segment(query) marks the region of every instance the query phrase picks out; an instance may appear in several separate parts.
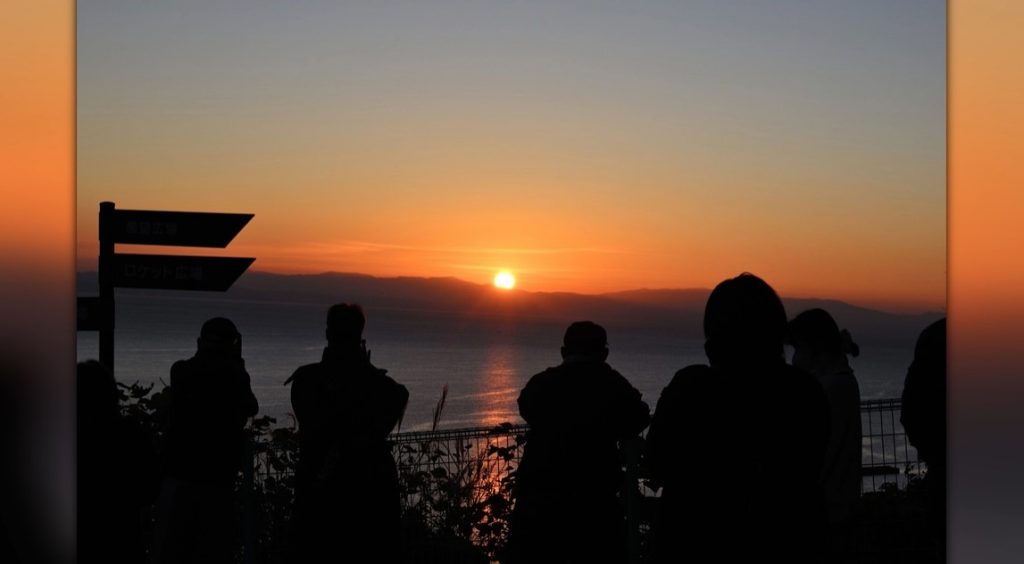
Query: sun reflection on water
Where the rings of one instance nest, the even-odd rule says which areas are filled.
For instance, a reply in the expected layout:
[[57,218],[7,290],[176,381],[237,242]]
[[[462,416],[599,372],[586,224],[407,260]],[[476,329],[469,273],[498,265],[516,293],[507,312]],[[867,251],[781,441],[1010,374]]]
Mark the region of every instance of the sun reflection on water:
[[517,400],[519,392],[519,379],[517,378],[514,347],[509,346],[493,346],[487,353],[486,364],[487,368],[483,376],[484,391],[479,394],[480,403],[479,410],[479,417],[483,426],[494,426],[506,422],[513,423],[519,423]]

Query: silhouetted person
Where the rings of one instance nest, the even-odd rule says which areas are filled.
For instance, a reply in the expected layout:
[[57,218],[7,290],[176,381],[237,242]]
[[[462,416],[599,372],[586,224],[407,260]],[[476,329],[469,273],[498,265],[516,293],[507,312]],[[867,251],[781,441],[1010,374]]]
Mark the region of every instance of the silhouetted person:
[[829,562],[847,562],[856,560],[856,530],[854,520],[861,493],[862,438],[859,385],[848,360],[848,355],[857,356],[860,351],[847,330],[840,331],[833,317],[823,309],[815,308],[800,313],[789,324],[789,341],[794,349],[792,364],[816,377],[828,399],[830,411],[830,434],[825,454],[822,478],[829,528]]
[[296,555],[299,562],[334,561],[397,562],[401,554],[399,530],[400,506],[397,469],[387,437],[402,418],[408,399],[408,390],[372,364],[362,336],[365,323],[364,313],[358,305],[337,304],[328,309],[326,336],[328,344],[320,362],[299,367],[286,383],[292,382],[291,401],[299,427],[299,457],[296,472],[296,495],[294,513]]
[[618,442],[637,436],[649,423],[649,408],[637,390],[620,374],[605,362],[609,353],[605,329],[591,321],[572,323],[565,334],[561,351],[563,362],[532,377],[522,391],[518,401],[520,414],[530,426],[522,460],[516,475],[514,512],[510,525],[509,548],[503,562],[530,563],[625,563],[627,541],[622,498],[618,496],[624,480]]
[[234,507],[234,488],[241,465],[245,438],[244,429],[247,420],[259,411],[241,353],[241,336],[230,319],[217,317],[204,322],[197,343],[197,351],[193,357],[175,362],[171,368],[169,421],[165,437],[165,459],[166,473],[160,495],[153,555],[157,562],[232,562],[237,531]]
[[927,473],[923,481],[928,511],[929,532],[933,542],[936,560],[941,561],[945,560],[946,487],[946,318],[933,323],[923,330],[916,343],[913,361],[908,369],[902,396],[902,411],[900,419],[910,443],[917,449],[919,458],[927,464]]
[[825,509],[819,482],[829,428],[827,399],[814,377],[784,363],[784,342],[787,320],[783,305],[772,288],[758,277],[746,273],[721,283],[710,293],[704,315],[705,350],[711,366],[693,365],[680,370],[661,393],[647,438],[648,458],[653,480],[663,488],[654,533],[654,555],[658,562],[807,562],[823,560]]
[[140,426],[124,418],[120,413],[119,396],[113,374],[97,361],[91,360],[77,364],[77,422],[78,440],[77,463],[77,518],[78,528],[77,553],[79,562],[132,563],[140,564],[145,561],[145,545],[143,537],[144,510],[155,501],[159,486],[159,467],[154,443]]

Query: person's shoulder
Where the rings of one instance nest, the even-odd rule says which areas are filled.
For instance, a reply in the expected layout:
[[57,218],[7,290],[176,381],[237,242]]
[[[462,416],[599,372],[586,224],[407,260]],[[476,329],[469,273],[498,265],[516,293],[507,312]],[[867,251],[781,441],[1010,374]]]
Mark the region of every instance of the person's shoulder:
[[628,382],[628,380],[623,374],[613,367],[604,362],[602,367],[597,370],[606,375],[606,377],[610,378],[616,381],[621,381]]
[[552,386],[562,380],[559,376],[564,370],[563,366],[551,366],[531,376],[527,381],[521,392],[532,394],[542,390],[550,390]]
[[537,385],[544,385],[559,378],[559,376],[566,372],[567,368],[565,364],[548,367],[530,377],[526,385],[532,384]]
[[604,363],[602,368],[599,369],[611,385],[618,387],[626,386],[633,387],[628,378],[616,369],[612,367],[608,364]]
[[541,379],[560,379],[567,378],[571,380],[578,380],[582,379],[594,384],[625,378],[605,361],[591,360],[578,360],[566,362],[554,367],[550,367],[535,376]]
[[693,364],[685,367],[677,371],[663,390],[661,396],[670,398],[675,396],[684,395],[689,396],[711,385],[714,381],[713,374],[713,370],[710,366],[702,364]]
[[368,363],[367,366],[367,371],[379,381],[390,387],[405,389],[405,386],[397,381],[392,376],[388,375],[388,370]]
[[710,366],[703,364],[694,364],[685,367],[677,371],[671,380],[669,385],[680,385],[706,382],[713,375],[714,371]]
[[617,369],[612,366],[607,362],[602,362],[598,364],[596,369],[603,372],[616,377],[625,377]]
[[316,379],[322,372],[322,368],[321,363],[310,363],[297,368],[287,382],[291,383],[292,385],[301,387],[305,385],[311,380]]
[[295,371],[295,374],[307,374],[311,373],[320,372],[323,368],[322,363],[316,362],[299,366]]
[[172,385],[176,382],[180,383],[184,379],[190,379],[196,370],[195,361],[194,357],[192,358],[178,360],[173,363],[170,370],[171,383]]
[[530,380],[536,380],[540,381],[553,378],[566,371],[566,365],[562,364],[562,365],[551,366],[531,376]]

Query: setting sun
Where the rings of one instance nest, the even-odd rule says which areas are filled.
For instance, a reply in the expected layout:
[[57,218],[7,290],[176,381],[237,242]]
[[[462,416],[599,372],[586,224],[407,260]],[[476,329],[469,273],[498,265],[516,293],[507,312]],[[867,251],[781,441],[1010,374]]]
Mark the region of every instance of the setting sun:
[[510,289],[514,288],[516,281],[514,275],[507,271],[503,271],[496,274],[493,282],[496,287],[504,289]]

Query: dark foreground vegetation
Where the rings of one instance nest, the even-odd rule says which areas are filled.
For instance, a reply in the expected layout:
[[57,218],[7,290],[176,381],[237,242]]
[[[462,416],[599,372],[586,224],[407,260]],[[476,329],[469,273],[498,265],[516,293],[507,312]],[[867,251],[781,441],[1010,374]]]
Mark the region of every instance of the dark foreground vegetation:
[[[526,427],[507,424],[490,429],[436,431],[445,403],[438,402],[433,432],[393,434],[393,450],[399,468],[403,507],[401,536],[407,563],[486,563],[500,560],[507,536],[509,516],[513,505],[512,488],[525,437]],[[247,427],[251,445],[237,483],[236,509],[237,561],[247,563],[290,562],[291,514],[294,492],[294,470],[298,455],[296,426],[264,416],[253,419]],[[862,494],[856,547],[851,562],[941,562],[943,549],[930,544],[926,529],[927,516],[921,466],[915,461],[899,469],[903,480],[880,482],[876,489]],[[122,412],[150,438],[159,451],[160,439],[165,424],[167,394],[161,389],[136,383],[130,386],[120,385]],[[644,483],[641,443],[637,454],[642,463],[628,475],[640,477],[633,482],[630,521],[636,530],[634,553],[639,562],[645,561],[646,535],[657,499]],[[153,529],[152,507],[142,514],[144,537]],[[581,459],[579,472],[586,472],[586,461]],[[570,479],[564,487],[574,487]]]

